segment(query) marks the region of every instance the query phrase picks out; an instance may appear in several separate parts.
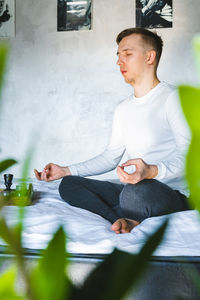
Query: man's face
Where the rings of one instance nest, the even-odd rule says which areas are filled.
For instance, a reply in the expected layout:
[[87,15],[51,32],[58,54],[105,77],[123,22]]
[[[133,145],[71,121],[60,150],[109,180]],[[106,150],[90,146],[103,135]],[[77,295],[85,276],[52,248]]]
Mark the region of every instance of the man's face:
[[132,85],[138,80],[136,79],[142,78],[147,66],[146,59],[147,61],[147,52],[148,52],[143,43],[141,36],[137,34],[133,34],[131,35],[126,37],[122,39],[120,43],[119,43],[117,55],[118,55],[118,59],[117,63],[120,67],[121,74],[122,74],[126,82]]

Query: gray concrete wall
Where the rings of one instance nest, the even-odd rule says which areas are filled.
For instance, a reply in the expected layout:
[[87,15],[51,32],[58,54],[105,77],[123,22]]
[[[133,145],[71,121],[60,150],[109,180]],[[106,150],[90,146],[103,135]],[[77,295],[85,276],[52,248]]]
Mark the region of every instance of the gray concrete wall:
[[[16,0],[16,38],[10,39],[11,49],[2,97],[3,105],[1,113],[0,136],[1,158],[13,157],[21,162],[9,170],[19,177],[21,173],[21,165],[28,146],[32,142],[36,143],[35,154],[31,166],[40,169],[49,162],[54,162],[62,165],[66,165],[84,160],[92,157],[103,151],[109,139],[113,112],[116,104],[132,93],[132,89],[123,82],[116,63],[116,48],[115,40],[117,33],[126,28],[135,26],[135,0],[93,0],[93,31],[65,32],[57,32],[57,0],[34,0]],[[161,29],[157,30],[164,40],[165,46],[159,70],[160,79],[176,85],[183,83],[196,84],[196,76],[191,45],[192,36],[200,30],[200,11],[199,0],[174,0],[174,27],[170,29]],[[110,177],[115,176],[115,172],[105,176]],[[31,169],[30,176],[34,176]]]

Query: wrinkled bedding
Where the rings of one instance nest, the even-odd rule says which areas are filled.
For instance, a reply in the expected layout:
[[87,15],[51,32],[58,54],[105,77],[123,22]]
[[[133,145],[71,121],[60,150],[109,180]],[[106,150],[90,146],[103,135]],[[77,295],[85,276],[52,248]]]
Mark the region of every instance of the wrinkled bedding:
[[[162,223],[167,216],[153,217],[145,220],[131,231],[131,233],[117,235],[112,231],[110,222],[95,214],[82,209],[73,207],[64,202],[60,197],[58,191],[59,181],[46,183],[32,180],[35,192],[33,204],[25,208],[24,228],[22,238],[24,248],[33,249],[44,249],[58,227],[62,225],[68,237],[67,246],[68,251],[75,254],[79,253],[96,254],[108,254],[115,248],[133,253],[137,253],[144,244],[146,240]],[[198,212],[194,210],[169,214],[170,218],[169,225],[165,234],[163,241],[154,253],[154,256],[200,256],[200,220]],[[2,212],[6,217],[8,224],[15,224],[18,216],[18,208],[13,206],[5,206]],[[0,244],[5,245],[1,239]],[[12,187],[15,188],[15,181]]]

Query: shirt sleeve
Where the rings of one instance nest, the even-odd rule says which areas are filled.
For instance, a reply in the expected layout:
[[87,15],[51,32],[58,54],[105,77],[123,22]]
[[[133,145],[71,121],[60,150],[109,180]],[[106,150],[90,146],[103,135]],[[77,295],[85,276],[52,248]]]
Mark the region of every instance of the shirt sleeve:
[[183,113],[180,101],[179,96],[177,91],[171,93],[167,100],[165,104],[166,114],[166,118],[170,128],[175,141],[176,147],[176,155],[169,160],[159,162],[156,164],[158,168],[158,175],[154,179],[160,180],[165,179],[172,179],[178,177],[185,177],[185,165],[186,155],[190,144],[191,138],[191,132]]
[[103,153],[100,154],[89,160],[76,164],[70,165],[69,168],[72,175],[83,176],[81,177],[92,176],[102,174],[110,171],[116,168],[120,161],[125,151],[125,147],[123,141],[122,127],[120,123],[120,110],[118,106],[115,111],[113,121],[112,128],[112,132],[110,140],[110,142]]

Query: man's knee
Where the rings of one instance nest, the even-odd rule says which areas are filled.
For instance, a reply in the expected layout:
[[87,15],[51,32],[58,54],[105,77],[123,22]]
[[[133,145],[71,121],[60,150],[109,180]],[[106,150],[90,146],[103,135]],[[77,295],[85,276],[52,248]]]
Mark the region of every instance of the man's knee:
[[132,205],[136,205],[138,202],[138,205],[144,204],[148,201],[150,193],[153,187],[152,186],[153,181],[150,179],[145,179],[135,184],[127,184],[123,189],[120,195],[120,205],[122,206],[126,206],[126,204],[132,203]]
[[65,176],[60,183],[59,188],[59,193],[62,199],[69,203],[70,204],[72,204],[72,200],[74,192],[74,190],[78,183],[80,178],[79,176]]
[[150,190],[151,189],[154,182],[151,179],[147,180],[146,179],[136,184],[127,184],[124,188],[120,195],[120,209],[123,216],[132,219],[136,220],[140,222],[149,216],[150,216],[151,212],[151,203],[150,199],[152,196]]

